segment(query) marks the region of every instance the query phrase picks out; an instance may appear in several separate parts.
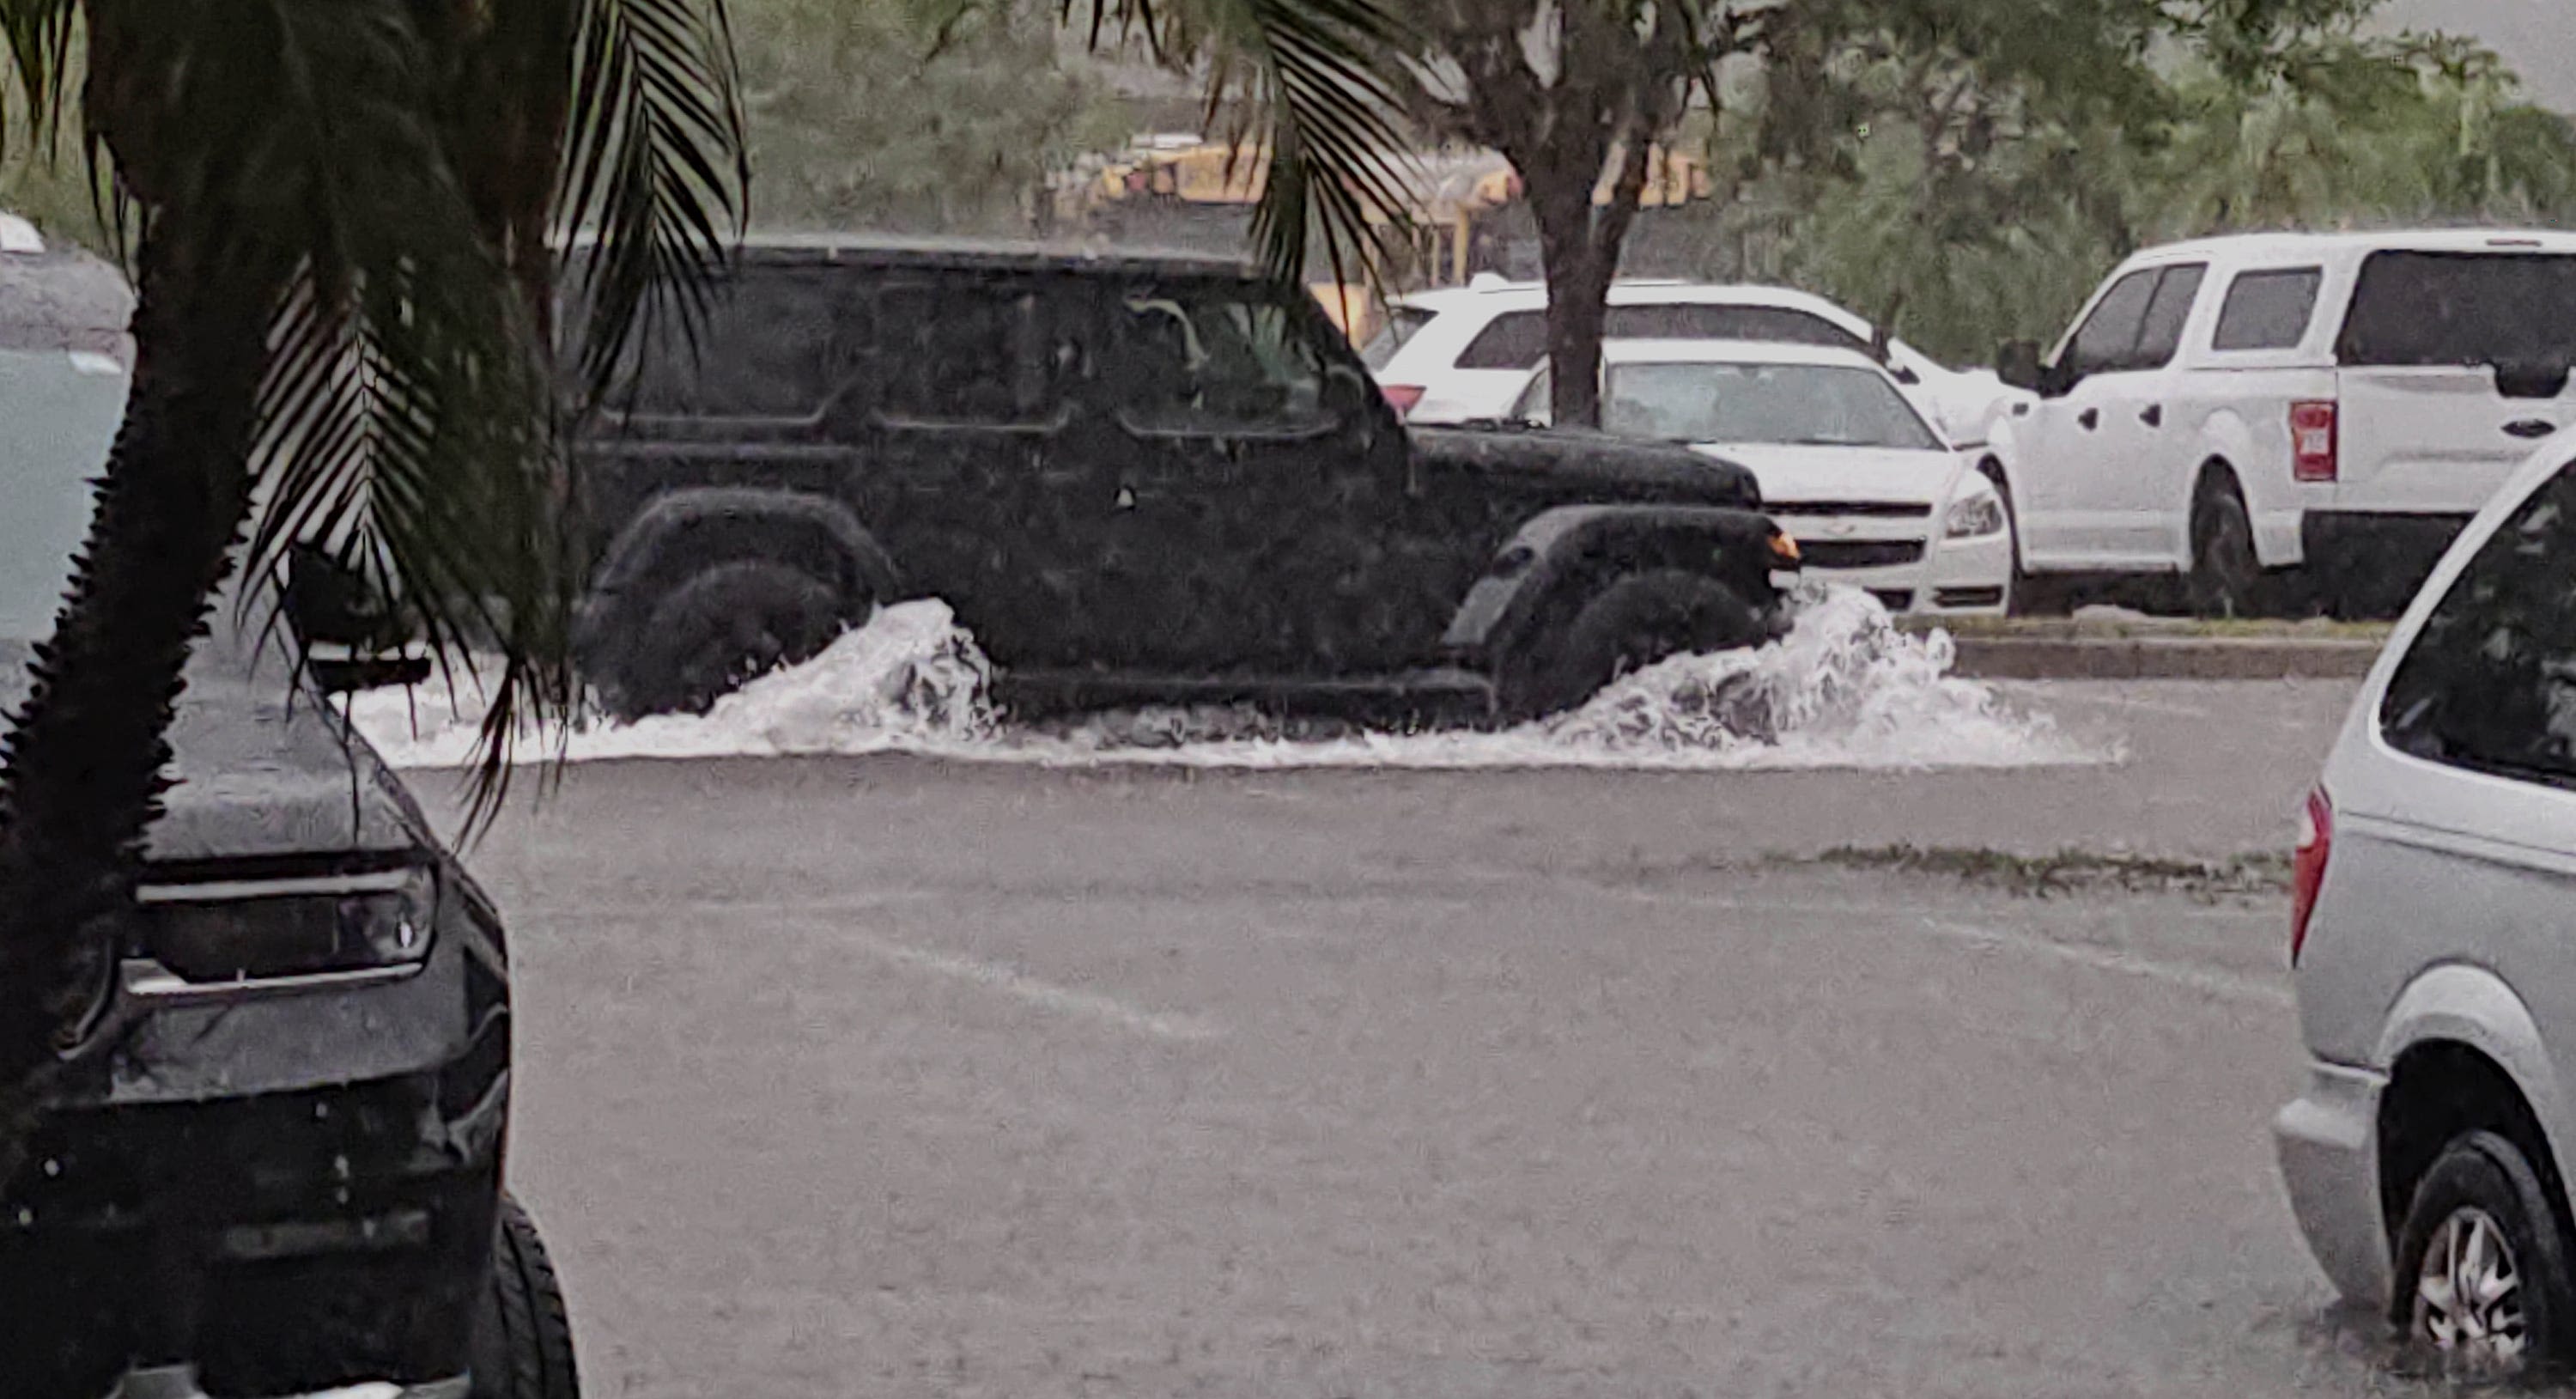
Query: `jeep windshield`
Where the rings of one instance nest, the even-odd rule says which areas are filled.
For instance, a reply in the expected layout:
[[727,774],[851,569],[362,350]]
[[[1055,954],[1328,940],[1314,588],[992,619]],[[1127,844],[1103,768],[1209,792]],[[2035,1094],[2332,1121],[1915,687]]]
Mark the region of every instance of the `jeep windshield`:
[[1870,369],[1825,365],[1725,362],[1613,363],[1606,373],[1602,425],[1611,432],[1677,442],[1841,447],[1931,452],[1942,449],[1941,441],[1883,376]]
[[2521,366],[2563,365],[2576,358],[2568,327],[2576,324],[2576,256],[2517,252],[2452,253],[2391,251],[2373,254],[2363,265],[2338,347],[2338,360],[2346,367]]

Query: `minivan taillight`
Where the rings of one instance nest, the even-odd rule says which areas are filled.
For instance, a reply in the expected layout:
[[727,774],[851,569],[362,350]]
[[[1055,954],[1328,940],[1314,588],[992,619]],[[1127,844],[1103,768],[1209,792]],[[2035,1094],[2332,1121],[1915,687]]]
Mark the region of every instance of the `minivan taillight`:
[[2334,482],[2339,476],[2339,413],[2337,401],[2331,400],[2293,402],[2289,411],[2289,425],[2293,448],[2293,476],[2299,482]]
[[1417,385],[1386,385],[1381,387],[1383,394],[1400,419],[1408,416],[1426,394],[1426,387]]
[[2292,871],[2292,907],[2291,964],[2296,966],[2307,936],[2329,860],[2333,837],[2333,806],[2327,793],[2321,786],[2308,794],[2301,818]]

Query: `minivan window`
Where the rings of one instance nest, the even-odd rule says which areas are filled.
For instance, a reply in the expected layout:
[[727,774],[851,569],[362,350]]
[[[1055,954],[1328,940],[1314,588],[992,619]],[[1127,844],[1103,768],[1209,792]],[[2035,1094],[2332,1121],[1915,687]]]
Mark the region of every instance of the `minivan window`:
[[2213,336],[2212,349],[2223,352],[2289,350],[2301,345],[2312,322],[2322,283],[2322,269],[2312,267],[2240,273],[2231,283]]
[[2162,270],[2148,269],[2125,275],[2107,291],[2070,341],[2066,367],[2081,373],[2097,373],[2122,368],[2134,349]]
[[1526,370],[1547,355],[1546,322],[1544,312],[1510,312],[1496,317],[1468,346],[1459,357],[1456,367],[1463,370]]
[[2556,364],[2576,356],[2576,255],[2525,253],[2447,253],[2387,251],[2372,254],[2363,264],[2337,348],[2340,364],[2356,367]]
[[2569,466],[2534,493],[2481,549],[2435,610],[2396,673],[2381,711],[2383,734],[2394,748],[2425,760],[2522,779],[2576,787],[2576,465]]
[[693,354],[687,337],[675,334],[659,336],[633,387],[632,411],[643,417],[804,418],[817,412],[831,391],[835,312],[829,284],[822,277],[792,269],[757,269],[717,290]]
[[2169,365],[2179,350],[2186,325],[2206,276],[2206,265],[2192,264],[2166,268],[2147,309],[2137,346],[2122,368],[2140,371],[2158,369]]

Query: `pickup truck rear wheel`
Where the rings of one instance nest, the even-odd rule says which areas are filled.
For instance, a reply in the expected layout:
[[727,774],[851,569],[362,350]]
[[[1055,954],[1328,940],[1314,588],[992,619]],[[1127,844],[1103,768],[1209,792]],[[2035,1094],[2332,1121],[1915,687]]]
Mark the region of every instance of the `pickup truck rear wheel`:
[[795,567],[766,561],[739,561],[712,566],[678,583],[645,611],[641,630],[630,639],[607,701],[612,712],[629,719],[667,712],[704,713],[722,697],[763,674],[813,658],[830,645],[843,629],[841,601],[832,586]]
[[1715,653],[1759,644],[1766,635],[1758,612],[1734,591],[1715,579],[1678,570],[1663,570],[1622,577],[1587,601],[1559,633],[1540,636],[1501,667],[1497,677],[1498,698],[1507,717],[1532,720],[1579,706],[1619,678],[1678,655]]
[[2215,476],[2200,489],[2191,516],[2192,564],[2187,581],[2193,613],[2206,617],[2233,618],[2256,616],[2268,606],[2271,591],[2255,548],[2252,522],[2241,494],[2232,481]]

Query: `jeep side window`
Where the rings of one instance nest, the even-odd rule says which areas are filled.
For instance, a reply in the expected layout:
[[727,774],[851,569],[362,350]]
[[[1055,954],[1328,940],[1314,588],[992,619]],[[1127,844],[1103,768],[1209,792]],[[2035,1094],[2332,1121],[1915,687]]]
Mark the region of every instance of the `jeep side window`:
[[2392,680],[2380,717],[2386,739],[2396,749],[2429,761],[2552,785],[2576,787],[2576,465],[2569,466],[2536,491],[2483,546],[2432,614]]
[[1250,296],[1214,296],[1146,290],[1130,296],[1122,306],[1112,403],[1127,425],[1139,431],[1210,434],[1243,431],[1282,431],[1322,426],[1331,419],[1323,403],[1325,360],[1285,307]]
[[1462,352],[1455,367],[1464,370],[1500,370],[1523,371],[1547,355],[1547,330],[1544,312],[1518,311],[1498,315]]
[[2134,350],[2149,307],[2162,274],[2161,269],[2148,269],[2128,274],[2110,288],[2071,339],[2063,367],[2084,375],[2120,369]]
[[2305,338],[2315,314],[2323,279],[2322,268],[2305,268],[2246,272],[2236,277],[2229,287],[2213,337],[2212,350],[2234,352],[2296,349]]
[[1082,362],[1082,348],[1052,299],[1027,288],[942,286],[888,286],[873,301],[874,324],[864,335],[879,414],[895,422],[968,426],[1043,426],[1055,420],[1065,402],[1065,386]]
[[643,417],[714,418],[807,418],[821,410],[833,387],[834,310],[831,286],[821,277],[798,269],[755,268],[718,290],[693,354],[687,337],[674,333],[657,336],[633,387],[633,413]]

